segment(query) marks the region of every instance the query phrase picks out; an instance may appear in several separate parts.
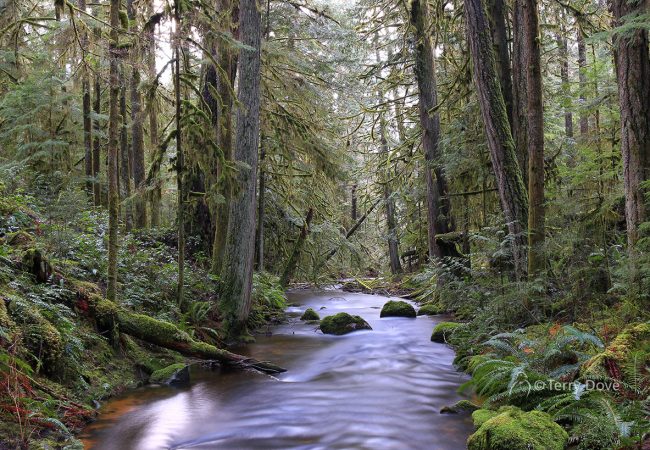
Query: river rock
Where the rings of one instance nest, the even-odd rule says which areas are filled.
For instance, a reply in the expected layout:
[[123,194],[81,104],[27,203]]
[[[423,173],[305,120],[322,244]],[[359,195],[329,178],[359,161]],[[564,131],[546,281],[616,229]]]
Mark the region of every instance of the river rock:
[[384,304],[379,317],[403,317],[416,318],[416,312],[413,306],[408,303],[404,301],[395,301],[391,300]]
[[433,331],[431,338],[431,341],[439,343],[447,343],[452,334],[459,328],[462,327],[463,324],[452,322],[441,322],[436,325]]
[[443,406],[440,411],[441,414],[458,414],[464,412],[473,412],[479,409],[480,407],[468,400],[461,400],[452,405]]
[[475,424],[478,428],[476,432],[469,437],[467,443],[468,450],[524,450],[528,449],[543,450],[563,450],[568,442],[568,434],[564,429],[553,421],[550,415],[541,411],[535,411],[525,412],[515,406],[506,406],[496,411],[490,411],[479,409],[472,414]]
[[417,316],[424,315],[437,315],[441,314],[445,312],[443,308],[436,304],[430,303],[428,303],[423,305],[418,309]]
[[170,385],[190,383],[189,366],[183,363],[177,363],[156,371],[151,374],[149,381],[154,384],[166,384]]
[[320,329],[324,334],[343,335],[354,331],[363,330],[370,330],[372,329],[368,323],[360,316],[354,316],[344,312],[342,312],[334,315],[325,317],[321,320]]
[[302,315],[300,319],[300,320],[307,321],[319,321],[320,317],[312,308],[308,308]]

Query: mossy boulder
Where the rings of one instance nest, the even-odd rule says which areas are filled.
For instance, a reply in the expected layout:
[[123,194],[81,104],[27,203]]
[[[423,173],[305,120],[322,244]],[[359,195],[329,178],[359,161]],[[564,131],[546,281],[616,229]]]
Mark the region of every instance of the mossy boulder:
[[455,332],[463,326],[463,324],[454,322],[441,322],[436,325],[434,329],[431,337],[431,341],[439,343],[447,343],[454,332]]
[[384,304],[380,313],[380,317],[403,317],[416,318],[416,312],[413,306],[408,303],[404,301],[395,301],[391,300]]
[[568,440],[568,433],[560,426],[553,421],[550,415],[540,411],[525,412],[513,406],[502,407],[498,412],[480,413],[478,409],[472,415],[476,422],[480,423],[478,430],[468,438],[467,444],[468,450],[564,450]]
[[6,241],[8,244],[14,247],[28,247],[33,246],[35,240],[33,235],[23,230],[20,230],[15,232],[7,234]]
[[181,384],[188,383],[190,379],[189,366],[183,363],[176,363],[159,370],[153,372],[149,379],[150,383],[157,384]]
[[300,320],[307,321],[319,321],[320,317],[312,308],[308,308],[302,315],[300,319]]
[[321,331],[325,334],[342,335],[355,331],[362,330],[370,330],[372,329],[368,323],[360,316],[354,316],[344,312],[343,312],[330,316],[328,316],[321,320],[320,327]]
[[500,413],[496,411],[485,409],[478,409],[472,412],[472,418],[474,426],[478,429],[488,420],[494,417]]
[[650,322],[646,322],[629,326],[616,336],[612,342],[600,353],[596,355],[583,364],[581,375],[586,378],[601,379],[608,377],[618,376],[610,371],[614,370],[624,373],[623,368],[633,363],[638,367],[645,367],[645,365],[650,364]]
[[441,314],[445,312],[443,308],[436,304],[430,303],[422,305],[418,310],[417,313],[418,316],[423,315],[437,315]]
[[448,405],[441,408],[440,413],[443,414],[456,414],[464,412],[473,412],[479,410],[479,406],[468,400],[461,400],[452,405]]

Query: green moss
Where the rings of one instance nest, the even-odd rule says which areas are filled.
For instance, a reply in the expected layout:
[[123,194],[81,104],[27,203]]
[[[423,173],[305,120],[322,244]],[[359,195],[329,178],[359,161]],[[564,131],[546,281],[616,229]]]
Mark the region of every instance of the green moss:
[[181,363],[177,363],[168,366],[162,369],[156,371],[152,373],[149,379],[150,383],[158,384],[167,383],[175,377],[178,373],[187,369],[188,368],[187,364]]
[[341,335],[360,330],[370,330],[372,329],[368,323],[364,319],[359,316],[353,316],[345,312],[341,312],[331,316],[328,316],[321,320],[320,329],[325,334]]
[[488,420],[499,414],[495,411],[484,409],[478,409],[472,413],[472,419],[475,427],[478,428],[482,425]]
[[[583,365],[582,374],[585,378],[594,378],[599,379],[609,376],[608,369],[612,363],[620,368],[633,365],[639,367],[643,367],[650,362],[650,322],[646,322],[629,326],[625,329],[608,345],[604,351],[596,355],[590,359]],[[629,361],[633,357],[636,361]]]
[[[525,412],[515,407],[503,407],[497,412],[479,412],[484,410],[475,411],[472,416],[476,423],[480,424],[478,430],[468,438],[467,445],[469,450],[563,450],[567,444],[568,438],[567,432],[552,420],[551,416],[541,411],[535,411]],[[489,413],[493,413],[491,418]]]
[[404,301],[393,301],[391,300],[384,304],[379,317],[408,317],[412,318],[416,317],[416,312],[412,305]]
[[22,230],[12,233],[8,233],[6,238],[6,242],[10,245],[16,247],[30,247],[34,245],[34,236],[31,234]]
[[454,322],[441,322],[436,325],[434,329],[431,337],[431,341],[439,343],[447,343],[452,335],[456,331],[463,326],[463,324]]
[[450,406],[449,405],[442,407],[440,411],[441,414],[455,414],[463,412],[472,412],[478,410],[479,406],[468,400],[461,400]]
[[443,308],[436,304],[430,303],[421,306],[418,310],[417,314],[418,316],[423,315],[437,315],[441,314],[445,312]]
[[302,315],[300,319],[300,320],[309,321],[319,321],[320,317],[312,308],[308,308]]

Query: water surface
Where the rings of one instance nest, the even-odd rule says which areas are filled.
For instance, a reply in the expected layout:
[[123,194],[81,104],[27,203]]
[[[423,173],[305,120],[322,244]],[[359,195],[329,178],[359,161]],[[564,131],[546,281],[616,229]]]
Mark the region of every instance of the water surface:
[[[110,401],[102,407],[98,421],[87,428],[82,437],[87,447],[98,450],[219,449],[400,449],[454,450],[465,448],[465,442],[471,431],[471,422],[467,416],[439,414],[440,408],[461,399],[456,390],[466,377],[452,368],[453,353],[447,346],[430,342],[431,329],[440,318],[421,316],[416,319],[400,318],[379,318],[380,308],[388,298],[381,296],[324,290],[290,292],[289,323],[269,328],[269,336],[259,336],[256,343],[238,351],[259,359],[269,360],[289,370],[276,378],[255,373],[231,371],[192,370],[192,385],[184,388],[161,387],[140,389]],[[374,329],[341,336],[322,335],[316,326],[300,322],[298,318],[307,307],[313,307],[321,317],[343,311],[363,316]]]

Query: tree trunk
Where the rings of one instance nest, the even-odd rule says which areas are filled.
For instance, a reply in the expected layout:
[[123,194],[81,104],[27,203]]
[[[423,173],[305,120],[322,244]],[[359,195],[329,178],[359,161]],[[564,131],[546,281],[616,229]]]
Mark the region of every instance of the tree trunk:
[[118,245],[118,211],[119,203],[118,180],[118,146],[119,98],[120,83],[119,76],[119,54],[120,0],[110,0],[110,23],[111,27],[108,53],[109,61],[109,121],[108,166],[107,170],[108,180],[108,210],[109,214],[108,235],[108,251],[107,298],[114,302],[116,298]]
[[120,166],[120,176],[118,179],[120,186],[120,204],[123,205],[125,226],[127,232],[131,230],[133,224],[132,219],[131,200],[130,202],[131,192],[131,183],[130,150],[128,140],[128,129],[126,91],[126,87],[123,82],[125,74],[121,71],[120,107],[121,123],[121,140],[119,160]]
[[[386,162],[387,167],[383,171],[383,192],[386,216],[387,236],[391,274],[397,274],[402,272],[402,269],[399,256],[399,242],[397,221],[395,215],[395,201],[393,197],[390,182],[390,172],[388,168],[388,162]],[[382,114],[379,121],[380,130],[380,136],[381,154],[384,158],[388,158],[389,149],[386,134],[386,125],[384,116]]]
[[526,35],[524,23],[524,18],[525,12],[521,1],[515,0],[513,7],[513,39],[512,56],[513,78],[513,100],[512,135],[514,140],[516,156],[522,177],[525,190],[528,183],[528,155],[527,102],[526,90],[527,86],[525,64],[525,59],[526,55],[524,54]]
[[[94,135],[92,154],[92,163],[93,191],[94,205],[99,207],[102,203],[102,191],[99,176],[100,176],[101,158],[101,147],[99,134],[101,130],[98,118],[93,121]],[[94,79],[94,113],[98,116],[101,112],[101,83],[99,73],[96,71]],[[99,67],[95,68],[98,72]]]
[[510,124],[513,125],[513,90],[510,57],[508,47],[508,36],[504,4],[504,0],[489,0],[487,6],[490,22],[490,27],[492,38],[496,63],[502,94],[503,95]]
[[544,175],[544,140],[542,86],[540,46],[538,8],[537,0],[515,0],[522,3],[525,36],[524,67],[526,72],[529,164],[528,213],[528,275],[533,277],[543,272],[545,267],[544,247],[545,235]]
[[[220,70],[218,75],[213,65],[209,66],[214,72],[214,88],[218,94],[218,99],[214,102],[213,119],[216,130],[217,143],[223,151],[223,159],[226,163],[233,160],[232,131],[233,127],[232,118],[234,100],[233,96],[234,84],[237,68],[237,56],[225,40],[219,40],[216,45],[216,57]],[[226,246],[228,227],[230,216],[230,203],[234,187],[230,185],[228,177],[223,177],[223,186],[219,191],[223,197],[224,202],[211,208],[214,212],[215,233],[213,241],[211,272],[218,275],[222,268]],[[220,27],[222,31],[235,33],[234,19],[235,15],[233,0],[219,0],[220,9],[226,12],[220,20]],[[218,176],[221,177],[226,169],[222,163],[217,161]]]
[[281,286],[286,287],[293,277],[297,266],[306,240],[309,233],[310,226],[313,216],[313,208],[310,208],[307,213],[299,236],[295,244],[291,254],[280,279]]
[[[640,27],[614,34],[615,56],[621,114],[621,149],[623,157],[626,222],[627,227],[628,249],[631,253],[640,237],[639,225],[648,219],[648,210],[645,195],[648,190],[642,186],[650,177],[650,64],[648,31]],[[614,26],[620,26],[625,23],[623,17],[629,15],[639,15],[648,13],[647,3],[642,0],[613,0],[611,6],[615,21]]]
[[179,9],[179,0],[175,0],[174,5],[174,15],[176,23],[176,32],[174,36],[174,50],[175,54],[174,71],[175,108],[176,142],[176,150],[177,156],[176,160],[177,200],[177,219],[178,267],[177,301],[181,310],[184,310],[184,279],[185,257],[185,202],[184,175],[185,166],[184,161],[184,154],[182,146],[182,133],[181,120],[182,110],[181,99],[180,62],[182,55],[180,38],[181,32],[181,15]]
[[577,30],[578,64],[579,82],[579,91],[580,109],[579,118],[580,136],[583,141],[587,138],[588,132],[588,117],[585,111],[586,107],[586,92],[587,86],[586,63],[586,47],[582,30],[577,19],[576,18]]
[[528,203],[520,169],[515,152],[515,147],[508,121],[505,104],[499,85],[487,18],[481,0],[465,0],[465,12],[468,41],[473,62],[473,73],[493,168],[495,173],[500,200],[511,238],[515,274],[518,279],[524,278],[526,273],[525,228],[528,212]]
[[91,300],[92,312],[97,323],[98,328],[103,329],[110,328],[109,332],[114,333],[116,331],[124,333],[149,343],[178,352],[187,357],[197,358],[217,361],[221,363],[244,368],[252,368],[265,373],[280,373],[286,371],[286,369],[265,361],[260,361],[224,350],[204,342],[195,340],[188,334],[171,323],[155,319],[146,315],[133,313],[123,309],[114,303],[94,296]]
[[[87,32],[85,27],[80,33],[80,40],[82,64],[81,70],[82,72],[82,102],[83,124],[84,136],[83,134],[86,186],[89,195],[93,195],[93,185],[92,181],[93,173],[92,136],[91,105],[90,83],[88,65],[86,61],[87,49],[89,41]],[[78,6],[81,11],[86,11],[86,0],[78,0]]]
[[261,18],[256,0],[240,0],[240,39],[246,47],[240,50],[240,71],[238,89],[237,125],[234,158],[240,167],[237,176],[237,190],[231,200],[224,263],[222,269],[224,284],[224,302],[230,336],[237,336],[246,330],[246,324],[251,308],[251,295],[254,252],[255,215],[260,117]]
[[[439,115],[434,109],[438,107],[435,65],[432,45],[429,35],[429,13],[426,1],[414,0],[411,3],[410,19],[416,36],[416,59],[415,72],[418,84],[420,120],[422,131],[422,143],[426,162],[425,175],[427,191],[428,248],[430,257],[440,258],[454,256],[460,256],[454,243],[440,242],[436,240],[436,234],[444,234],[454,231],[454,225],[451,213],[451,205],[448,195],[448,185],[440,160],[439,142],[440,128]],[[432,170],[435,174],[434,181]]]
[[571,88],[569,76],[568,53],[568,46],[567,39],[564,37],[566,33],[563,16],[559,16],[558,19],[560,30],[556,35],[556,42],[558,47],[560,71],[562,86],[562,102],[564,109],[565,129],[565,133],[568,138],[573,138],[574,134],[573,127],[573,117],[570,103],[571,101]]
[[[151,151],[150,149],[151,156],[157,153],[159,144],[158,129],[158,111],[156,99],[154,93],[149,100],[148,108],[149,114],[149,136]],[[154,186],[150,186],[150,191],[149,198],[151,215],[150,220],[151,227],[155,228],[160,226],[161,216],[161,189],[159,179],[156,179]],[[150,30],[144,30],[147,35],[148,42],[146,55],[148,76],[151,81],[155,80],[157,75],[156,66],[156,48],[155,25],[152,25]],[[154,10],[153,0],[148,0],[148,11],[151,16]]]
[[257,223],[256,240],[257,262],[257,271],[264,271],[264,231],[265,209],[265,182],[264,161],[266,156],[266,152],[264,148],[264,135],[261,138],[261,144],[262,148],[260,154],[259,188],[258,199],[258,210]]
[[[147,224],[147,214],[145,198],[145,174],[144,151],[143,119],[141,101],[141,96],[139,91],[140,77],[140,55],[139,46],[137,43],[130,48],[129,53],[131,64],[130,89],[131,111],[131,125],[132,129],[131,138],[132,149],[131,153],[132,167],[132,171],[136,195],[133,204],[134,208],[134,226],[137,228],[146,228]],[[129,31],[138,34],[137,23],[136,8],[134,4],[134,0],[127,0],[127,14],[130,25],[134,28]]]
[[357,185],[356,183],[352,185],[351,190],[351,219],[356,222],[358,216],[357,205],[358,200],[357,199]]

